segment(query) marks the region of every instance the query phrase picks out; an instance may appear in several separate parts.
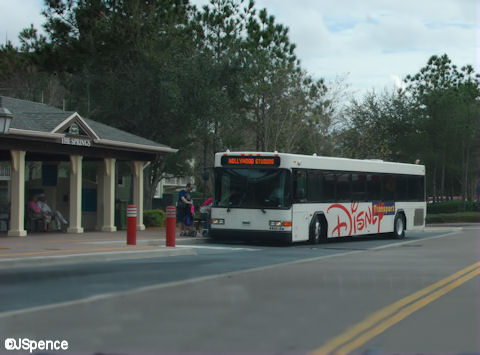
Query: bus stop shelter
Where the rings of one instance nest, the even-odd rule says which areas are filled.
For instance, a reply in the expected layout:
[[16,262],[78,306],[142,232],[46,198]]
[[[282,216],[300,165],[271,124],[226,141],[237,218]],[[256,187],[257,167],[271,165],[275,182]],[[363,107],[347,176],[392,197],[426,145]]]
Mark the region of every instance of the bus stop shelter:
[[[47,195],[49,203],[53,209],[61,211],[69,221],[67,233],[83,233],[84,225],[88,222],[89,228],[105,231],[116,231],[115,218],[116,190],[122,183],[117,170],[119,162],[129,167],[129,202],[137,206],[137,229],[143,230],[143,171],[146,164],[157,159],[160,154],[176,153],[175,149],[89,119],[83,118],[78,112],[69,112],[40,103],[0,96],[0,187],[0,200],[8,209],[8,236],[26,236],[25,222],[27,201],[32,194],[40,192]],[[88,165],[88,177],[84,174]]]

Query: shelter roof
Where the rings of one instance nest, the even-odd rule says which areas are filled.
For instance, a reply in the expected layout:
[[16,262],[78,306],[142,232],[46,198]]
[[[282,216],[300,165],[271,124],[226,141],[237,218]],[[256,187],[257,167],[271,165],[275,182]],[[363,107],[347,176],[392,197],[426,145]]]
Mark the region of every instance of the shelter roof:
[[175,153],[177,150],[170,147],[133,134],[107,125],[93,120],[81,117],[77,112],[69,111],[65,111],[45,104],[13,98],[9,97],[1,96],[2,106],[8,109],[12,113],[14,118],[11,123],[10,130],[10,135],[22,135],[58,138],[67,135],[72,132],[69,128],[75,124],[79,129],[79,137],[85,136],[91,139],[96,144],[102,146],[114,146],[121,147],[125,149],[140,149],[160,153]]

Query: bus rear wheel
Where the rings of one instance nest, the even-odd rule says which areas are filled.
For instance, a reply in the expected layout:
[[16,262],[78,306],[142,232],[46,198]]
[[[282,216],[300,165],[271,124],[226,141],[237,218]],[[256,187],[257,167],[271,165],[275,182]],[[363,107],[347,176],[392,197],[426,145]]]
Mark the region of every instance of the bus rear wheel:
[[404,215],[402,213],[398,213],[395,217],[394,222],[394,228],[393,237],[397,239],[401,239],[405,238],[405,234],[406,224]]

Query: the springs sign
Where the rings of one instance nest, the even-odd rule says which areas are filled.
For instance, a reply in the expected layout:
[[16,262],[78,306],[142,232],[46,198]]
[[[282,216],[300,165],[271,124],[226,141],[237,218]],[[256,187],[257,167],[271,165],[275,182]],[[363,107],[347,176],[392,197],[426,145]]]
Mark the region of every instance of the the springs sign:
[[66,137],[62,137],[62,144],[79,146],[90,147],[92,146],[92,142],[91,139],[87,138],[82,138],[72,137],[64,136]]

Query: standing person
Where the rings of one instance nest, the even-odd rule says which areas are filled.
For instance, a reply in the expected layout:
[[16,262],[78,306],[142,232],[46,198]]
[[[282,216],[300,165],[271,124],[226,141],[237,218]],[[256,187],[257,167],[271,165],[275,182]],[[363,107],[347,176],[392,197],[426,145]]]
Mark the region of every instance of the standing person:
[[56,226],[58,231],[62,231],[62,225],[67,225],[68,223],[59,210],[55,211],[54,212],[46,202],[46,197],[43,193],[38,196],[37,204],[40,208],[43,213],[55,219]]
[[192,183],[187,183],[185,188],[180,191],[178,195],[177,208],[178,212],[179,220],[181,224],[181,236],[188,234],[190,230],[190,224],[188,225],[185,223],[187,219],[186,217],[191,216],[191,208],[193,205],[193,201],[191,197],[191,193],[193,189]]

